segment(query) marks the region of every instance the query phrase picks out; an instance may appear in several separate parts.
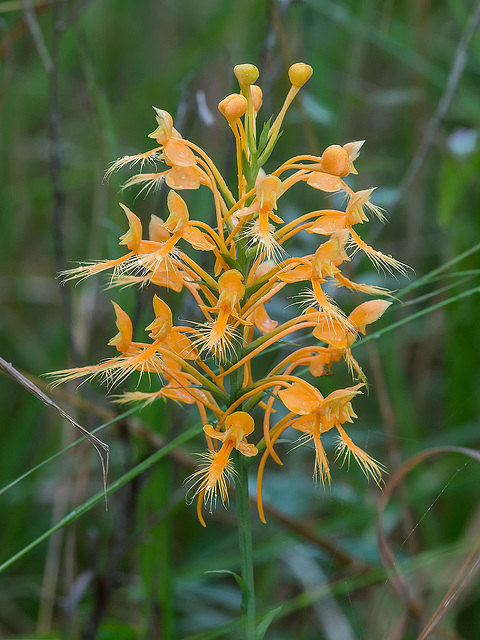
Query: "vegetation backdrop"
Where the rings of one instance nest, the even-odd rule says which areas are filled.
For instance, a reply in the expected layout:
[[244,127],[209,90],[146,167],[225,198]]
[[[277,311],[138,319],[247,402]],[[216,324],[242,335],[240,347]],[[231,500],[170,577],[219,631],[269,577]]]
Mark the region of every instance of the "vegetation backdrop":
[[[378,276],[366,259],[358,264],[359,277],[400,291],[411,286],[377,328],[400,325],[365,343],[357,353],[370,381],[370,391],[357,405],[360,442],[394,474],[409,458],[437,446],[479,447],[480,195],[479,183],[480,69],[479,2],[470,0],[431,1],[229,0],[123,2],[119,0],[4,0],[0,5],[0,356],[30,378],[89,431],[104,425],[99,435],[111,448],[109,481],[112,490],[107,513],[102,500],[102,471],[94,450],[85,442],[52,458],[79,437],[71,425],[10,377],[0,376],[1,479],[0,638],[183,639],[238,638],[239,588],[231,575],[205,571],[238,569],[234,503],[210,516],[206,531],[198,523],[194,508],[185,504],[183,481],[192,471],[197,443],[188,441],[166,453],[162,447],[191,427],[196,418],[171,404],[158,403],[112,421],[119,412],[100,385],[68,386],[51,392],[41,376],[48,371],[97,362],[108,355],[114,317],[101,278],[62,287],[56,274],[76,261],[116,256],[125,220],[118,199],[133,207],[135,192],[119,193],[122,174],[104,183],[104,169],[117,157],[146,148],[145,135],[154,128],[152,104],[173,113],[176,127],[234,175],[234,145],[216,104],[235,89],[232,67],[247,61],[259,66],[265,120],[277,110],[288,88],[286,69],[295,61],[311,63],[315,73],[287,118],[275,154],[282,159],[306,149],[317,155],[330,144],[366,139],[358,164],[360,189],[376,184],[375,203],[387,209],[389,225],[371,225],[370,240],[414,269],[409,280]],[[480,601],[475,585],[480,521],[478,460],[452,450],[421,461],[398,483],[381,521],[407,587],[405,594],[381,563],[376,519],[382,493],[356,469],[335,468],[331,492],[312,483],[310,452],[291,451],[285,468],[269,467],[265,480],[267,526],[252,513],[258,605],[264,611],[283,604],[265,638],[340,639],[385,639],[405,609],[410,620],[405,638],[417,638],[433,614],[436,638],[471,640],[480,636]],[[137,318],[149,317],[148,298],[127,289],[115,298]],[[165,193],[161,191],[141,201],[143,212],[165,216]],[[188,204],[210,216],[209,202],[197,191]],[[436,611],[452,584],[455,597],[441,611]],[[294,215],[300,203],[287,202]],[[306,197],[301,207],[315,206]]]

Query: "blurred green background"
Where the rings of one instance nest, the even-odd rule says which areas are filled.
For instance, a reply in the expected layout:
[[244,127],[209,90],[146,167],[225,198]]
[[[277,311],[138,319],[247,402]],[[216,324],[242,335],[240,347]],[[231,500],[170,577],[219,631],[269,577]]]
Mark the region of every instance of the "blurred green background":
[[[479,448],[480,261],[476,250],[450,266],[446,263],[480,243],[480,65],[479,4],[470,0],[270,1],[23,1],[0,1],[0,356],[28,375],[97,362],[112,352],[105,345],[115,332],[110,296],[100,278],[63,288],[55,274],[79,261],[115,257],[125,221],[117,199],[140,211],[145,222],[152,212],[164,216],[164,192],[135,200],[135,192],[118,193],[127,171],[104,183],[104,170],[117,157],[151,148],[146,136],[155,126],[151,105],[170,111],[181,134],[202,146],[232,180],[234,168],[233,140],[216,104],[236,88],[232,68],[243,61],[257,64],[264,93],[263,120],[278,112],[288,88],[287,68],[299,60],[313,65],[315,73],[288,115],[270,168],[298,153],[320,153],[329,144],[365,139],[355,183],[358,189],[379,186],[373,201],[388,211],[389,225],[369,224],[366,240],[414,268],[409,281],[376,274],[366,259],[356,265],[356,278],[400,290],[436,269],[440,271],[423,286],[412,289],[382,320],[379,329],[439,305],[359,348],[356,354],[370,381],[370,393],[354,406],[360,417],[351,434],[393,473],[409,457],[435,446],[452,445]],[[238,637],[239,590],[232,577],[204,571],[238,568],[234,504],[209,517],[206,531],[197,523],[194,507],[185,506],[183,480],[192,471],[193,452],[204,449],[199,437],[129,481],[110,497],[108,513],[101,502],[3,570],[0,582],[0,638],[57,638],[134,639]],[[353,467],[348,474],[336,464],[330,493],[312,483],[312,452],[285,449],[285,467],[268,466],[264,495],[271,508],[266,527],[253,514],[259,610],[287,603],[266,639],[384,639],[405,606],[381,569],[375,519],[380,492]],[[466,555],[479,543],[478,462],[457,453],[446,453],[417,465],[390,503],[382,520],[410,588],[408,638],[416,638],[452,583]],[[90,446],[82,444],[56,458],[0,494],[0,565],[102,489],[101,467]],[[0,376],[1,488],[77,438],[70,425],[8,377]],[[159,403],[104,429],[100,435],[111,446],[111,483],[198,421],[196,415]],[[54,399],[89,430],[104,424],[115,411],[99,384],[51,392]],[[472,640],[480,636],[480,603],[474,580],[463,588],[455,606],[431,637]],[[149,294],[127,290],[113,295],[141,326],[150,313]],[[318,207],[318,195],[299,190],[284,205],[290,217]],[[208,219],[212,206],[205,192],[187,194],[192,212]]]

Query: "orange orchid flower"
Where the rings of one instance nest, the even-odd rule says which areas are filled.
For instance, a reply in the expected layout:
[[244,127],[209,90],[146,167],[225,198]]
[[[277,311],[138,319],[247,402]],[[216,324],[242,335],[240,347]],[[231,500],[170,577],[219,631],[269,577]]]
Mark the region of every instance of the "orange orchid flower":
[[219,361],[223,361],[231,350],[233,346],[232,341],[235,336],[235,326],[231,321],[236,321],[246,325],[250,323],[239,316],[239,304],[245,293],[242,274],[238,270],[232,269],[223,273],[218,280],[218,289],[219,295],[217,304],[211,307],[201,306],[202,310],[219,314],[216,319],[197,326],[198,336],[195,343],[200,347],[200,353],[210,350]]
[[357,416],[353,410],[351,402],[354,397],[359,394],[363,384],[358,384],[352,387],[337,390],[323,398],[316,388],[311,387],[310,393],[304,387],[294,383],[289,388],[279,391],[278,395],[286,407],[292,412],[301,416],[290,423],[292,427],[306,434],[301,439],[301,444],[313,440],[316,453],[315,470],[313,475],[324,483],[332,481],[325,451],[321,441],[321,435],[336,427],[339,434],[339,441],[338,446],[341,454],[352,455],[367,476],[371,475],[377,484],[381,481],[382,467],[362,450],[354,444],[341,425],[347,422],[351,423]]
[[173,327],[171,311],[167,305],[155,295],[153,302],[156,318],[147,328],[153,341],[149,343],[132,341],[133,329],[131,320],[127,313],[116,303],[112,302],[116,316],[116,324],[119,331],[109,342],[109,346],[115,346],[121,355],[103,362],[97,365],[59,371],[52,375],[55,379],[55,384],[83,377],[90,379],[97,376],[103,376],[111,386],[116,386],[134,372],[165,374],[165,363],[162,359],[162,353],[166,353],[181,360],[194,359],[198,355],[195,346],[183,332],[190,329]]
[[365,243],[352,227],[356,224],[361,224],[368,221],[365,209],[371,212],[381,221],[386,221],[381,209],[370,202],[370,197],[374,190],[373,188],[350,193],[349,201],[345,212],[334,210],[318,211],[319,216],[315,222],[309,226],[308,232],[326,235],[330,235],[336,232],[348,229],[350,233],[352,242],[357,250],[362,250],[371,260],[376,267],[390,271],[396,270],[405,275],[407,267],[402,263],[388,255],[374,249]]
[[187,479],[187,482],[194,480],[194,486],[198,484],[194,497],[198,495],[197,506],[197,514],[202,525],[207,526],[201,514],[202,501],[211,508],[215,505],[219,493],[224,505],[228,500],[227,482],[232,480],[235,472],[229,456],[235,447],[243,456],[250,457],[257,455],[257,448],[252,444],[246,442],[246,438],[254,431],[254,420],[247,412],[237,411],[230,414],[225,421],[225,432],[217,432],[210,424],[204,425],[204,432],[210,438],[222,442],[221,448],[217,451],[210,451],[201,455],[204,460],[200,469]]
[[313,336],[328,345],[328,352],[320,355],[314,365],[319,365],[323,361],[327,366],[339,360],[339,356],[344,357],[350,370],[355,371],[360,380],[365,381],[365,376],[360,366],[351,353],[351,348],[359,333],[365,334],[365,327],[379,319],[392,303],[384,300],[372,300],[361,304],[354,309],[348,317],[348,325],[321,313],[317,325],[313,330]]
[[[351,403],[367,380],[359,364],[352,356],[352,346],[368,325],[379,319],[391,303],[377,298],[356,306],[348,316],[328,293],[327,285],[376,296],[394,296],[380,287],[355,282],[343,275],[344,266],[358,250],[365,252],[378,268],[406,273],[403,264],[364,243],[355,226],[367,222],[370,213],[384,222],[382,210],[371,203],[372,189],[353,191],[344,179],[357,172],[354,165],[364,141],[329,145],[320,156],[307,154],[294,156],[266,173],[263,169],[279,138],[287,109],[314,71],[308,64],[296,63],[289,68],[290,89],[275,120],[259,128],[256,121],[263,101],[258,69],[250,63],[234,67],[240,90],[221,100],[218,106],[234,136],[237,172],[232,191],[208,153],[176,131],[171,114],[155,107],[156,129],[148,136],[155,141],[155,148],[119,159],[109,167],[106,177],[122,167],[137,167],[140,172],[126,181],[125,187],[136,185],[146,192],[166,184],[168,214],[163,218],[151,216],[146,240],[140,217],[122,203],[129,227],[119,240],[123,255],[114,259],[85,264],[64,273],[65,279],[80,279],[111,269],[110,286],[155,285],[179,292],[185,289],[203,320],[177,323],[168,304],[155,294],[152,300],[154,315],[144,342],[135,342],[132,323],[127,313],[114,302],[117,332],[108,344],[117,349],[117,355],[95,365],[53,373],[55,383],[81,378],[103,377],[110,386],[116,386],[134,372],[149,374],[157,386],[148,391],[125,392],[117,401],[151,403],[159,398],[198,408],[208,448],[200,468],[192,475],[199,519],[203,526],[202,505],[213,508],[219,495],[224,504],[228,499],[228,482],[236,478],[232,451],[251,459],[264,448],[259,464],[258,499],[260,517],[264,521],[261,493],[263,473],[268,456],[282,464],[275,450],[279,437],[290,426],[301,434],[297,444],[312,443],[315,449],[314,477],[324,485],[331,482],[330,466],[324,447],[324,434],[332,430],[338,433],[338,455],[353,456],[366,474],[380,482],[383,467],[354,444],[344,427],[356,417]],[[345,207],[301,212],[285,224],[278,211],[280,198],[291,188],[306,184],[319,192],[345,195]],[[306,310],[295,317],[281,317],[280,292],[291,283],[307,282],[308,289],[303,295]],[[334,374],[334,365],[343,360],[359,383],[322,396],[323,376]],[[189,190],[206,189],[215,218],[214,224],[198,219],[188,202]],[[287,242],[302,231],[325,237],[308,255],[287,256]],[[255,360],[270,351],[274,360],[267,375],[261,374]],[[301,377],[300,367],[306,367],[319,384],[319,389]],[[251,411],[263,411],[262,427],[256,429]],[[274,300],[270,316],[265,304]],[[246,474],[243,463],[237,473]]]
[[347,323],[345,315],[328,295],[322,290],[322,285],[327,279],[335,276],[339,271],[335,264],[338,258],[342,259],[343,245],[338,237],[333,237],[319,247],[312,258],[293,259],[290,265],[279,273],[278,278],[285,282],[297,282],[306,280],[311,282],[313,290],[307,290],[304,300],[309,307],[312,303],[318,305],[320,311],[330,318],[335,318],[341,323]]
[[156,113],[157,127],[148,137],[155,139],[159,146],[149,151],[131,156],[124,156],[111,165],[106,174],[106,179],[115,171],[124,166],[132,166],[140,162],[142,168],[145,163],[156,164],[159,160],[164,162],[171,168],[158,173],[141,173],[131,178],[125,183],[125,188],[137,184],[145,184],[144,189],[148,190],[158,188],[164,180],[171,189],[197,189],[208,181],[208,176],[198,166],[197,159],[189,144],[173,126],[173,119],[167,111],[154,107]]
[[247,228],[244,235],[248,242],[248,246],[255,247],[256,253],[260,253],[265,256],[267,260],[281,259],[286,253],[278,242],[275,237],[275,228],[271,222],[284,223],[283,219],[274,212],[277,208],[277,200],[283,194],[281,181],[276,175],[266,175],[263,179],[258,181],[256,188],[256,200],[249,208],[243,211],[243,216],[258,213],[258,217],[248,224]]

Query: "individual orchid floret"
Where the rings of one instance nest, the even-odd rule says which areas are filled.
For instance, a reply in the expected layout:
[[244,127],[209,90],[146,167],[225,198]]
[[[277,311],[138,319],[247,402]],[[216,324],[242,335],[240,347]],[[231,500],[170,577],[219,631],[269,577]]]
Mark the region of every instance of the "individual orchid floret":
[[170,188],[179,190],[186,189],[198,189],[201,184],[209,184],[208,176],[198,165],[198,160],[190,145],[173,126],[173,119],[168,112],[154,107],[156,113],[157,127],[148,137],[155,139],[159,146],[158,148],[137,156],[125,156],[112,165],[107,173],[109,175],[114,171],[127,164],[133,164],[145,156],[155,162],[160,159],[171,168],[157,173],[141,173],[131,178],[125,183],[124,188],[138,184],[142,184],[144,190],[158,189],[164,180]]
[[156,250],[159,246],[158,242],[142,239],[142,224],[139,218],[124,204],[119,203],[127,217],[129,225],[129,230],[119,238],[119,245],[126,245],[130,251],[117,259],[100,261],[91,263],[87,263],[73,269],[67,270],[59,274],[64,277],[64,281],[75,279],[81,280],[90,276],[107,270],[114,269],[114,273],[121,270],[139,255],[148,253]]
[[133,330],[130,318],[116,303],[112,302],[115,310],[117,327],[119,331],[109,342],[109,346],[115,346],[121,355],[107,360],[96,365],[64,370],[48,375],[54,379],[54,385],[80,378],[88,380],[98,377],[103,378],[110,387],[115,387],[137,370],[140,374],[153,373],[162,374],[162,363],[158,351],[158,342],[144,343],[132,341]]
[[282,402],[291,412],[301,416],[291,422],[291,426],[305,434],[301,440],[301,444],[313,440],[316,453],[316,458],[314,475],[324,483],[330,483],[331,478],[330,471],[325,451],[321,441],[321,435],[336,427],[342,444],[342,451],[345,450],[354,456],[364,472],[371,475],[378,484],[381,480],[382,468],[379,464],[354,444],[341,425],[347,422],[351,423],[357,417],[352,408],[351,401],[360,391],[363,384],[335,391],[323,398],[316,388],[294,383],[278,393]]
[[243,283],[243,275],[237,270],[233,269],[227,271],[221,275],[218,281],[218,289],[219,295],[217,304],[212,307],[202,306],[203,311],[213,312],[218,314],[216,319],[197,327],[198,335],[195,341],[201,352],[210,351],[220,362],[224,361],[233,348],[232,342],[235,336],[235,321],[245,324],[250,324],[239,316],[239,304],[245,293],[245,287]]
[[348,317],[348,325],[321,313],[318,322],[313,331],[313,336],[328,345],[329,351],[318,358],[318,364],[323,361],[328,366],[333,362],[337,362],[341,357],[345,358],[350,371],[355,373],[362,382],[366,381],[365,374],[351,352],[351,347],[356,340],[359,332],[364,334],[366,325],[378,320],[393,302],[382,300],[373,300],[363,303],[354,309]]
[[109,179],[113,173],[124,166],[133,166],[140,163],[142,170],[145,163],[157,164],[155,163],[162,158],[161,152],[163,147],[170,139],[174,135],[180,135],[173,129],[173,117],[166,111],[153,107],[156,113],[157,127],[148,137],[156,140],[160,147],[138,154],[125,156],[112,163],[105,175],[105,179]]
[[381,209],[370,202],[370,197],[374,189],[366,189],[356,193],[352,192],[345,212],[334,210],[318,211],[319,216],[315,222],[309,226],[308,232],[327,235],[346,229],[350,231],[351,243],[355,251],[362,250],[371,260],[377,268],[389,271],[396,270],[405,276],[407,266],[388,255],[374,249],[365,243],[352,227],[356,224],[361,224],[368,221],[365,209],[371,212],[383,222],[385,219]]
[[256,203],[249,209],[249,213],[258,211],[258,218],[251,222],[248,226],[244,234],[248,241],[248,245],[256,248],[257,256],[260,252],[267,260],[278,259],[284,256],[286,252],[282,248],[275,237],[275,228],[271,221],[278,223],[283,223],[283,219],[274,212],[277,208],[277,201],[282,193],[282,185],[281,181],[277,176],[271,175],[267,175],[256,185],[256,194],[257,198]]
[[288,265],[279,273],[278,278],[285,282],[311,281],[313,287],[302,294],[302,302],[308,307],[312,305],[318,305],[320,310],[331,313],[333,316],[338,315],[340,320],[344,315],[338,308],[333,301],[323,290],[321,285],[329,279],[328,283],[372,295],[380,295],[393,296],[389,291],[381,287],[354,282],[342,274],[339,267],[345,262],[351,261],[346,251],[346,247],[350,238],[350,233],[348,229],[333,233],[328,241],[322,244],[311,258],[295,258],[289,261]]
[[203,526],[207,526],[201,514],[202,501],[211,511],[216,505],[218,493],[224,505],[228,500],[228,482],[232,481],[235,471],[230,455],[234,448],[246,457],[254,457],[257,453],[257,448],[245,440],[253,432],[255,424],[253,418],[247,413],[243,411],[237,411],[230,414],[225,420],[225,431],[221,432],[217,431],[209,424],[204,426],[204,432],[209,438],[222,442],[221,448],[217,451],[209,451],[205,454],[201,454],[204,460],[200,469],[187,479],[187,482],[194,480],[194,486],[198,484],[194,497],[198,496],[197,505],[197,511],[199,519]]
[[327,293],[323,290],[322,285],[327,279],[335,276],[338,271],[335,262],[341,254],[343,248],[338,238],[332,238],[319,247],[312,258],[293,259],[288,266],[281,271],[277,278],[285,282],[298,282],[306,280],[312,284],[312,288],[302,294],[302,302],[308,307],[315,303],[318,307],[319,311],[324,313],[325,317],[335,319],[340,323],[349,326],[346,316]]
[[163,226],[169,235],[168,239],[155,251],[139,257],[137,264],[150,272],[152,278],[160,270],[167,270],[176,264],[181,264],[183,253],[176,247],[179,240],[184,239],[196,249],[206,251],[215,249],[215,245],[209,237],[190,222],[187,206],[185,202],[175,191],[171,190],[166,201],[170,214]]

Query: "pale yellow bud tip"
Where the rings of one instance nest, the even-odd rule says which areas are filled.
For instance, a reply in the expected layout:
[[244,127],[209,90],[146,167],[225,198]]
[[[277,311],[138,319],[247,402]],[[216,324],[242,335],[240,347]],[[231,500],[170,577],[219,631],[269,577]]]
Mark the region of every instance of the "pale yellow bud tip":
[[263,98],[263,96],[261,88],[257,85],[252,85],[251,88],[252,103],[254,111],[258,112],[262,104]]
[[219,103],[218,108],[228,121],[231,122],[243,116],[247,109],[248,103],[246,98],[239,94],[231,94]]
[[242,64],[234,66],[234,72],[240,86],[250,85],[254,84],[257,80],[259,76],[259,70],[255,65],[251,64]]
[[156,113],[156,118],[158,125],[157,129],[148,135],[149,139],[150,138],[156,139],[159,144],[166,144],[172,135],[173,129],[173,118],[167,111],[153,107]]
[[299,88],[303,86],[309,79],[313,73],[313,69],[311,66],[304,63],[295,63],[290,67],[288,72],[290,81],[292,85]]

